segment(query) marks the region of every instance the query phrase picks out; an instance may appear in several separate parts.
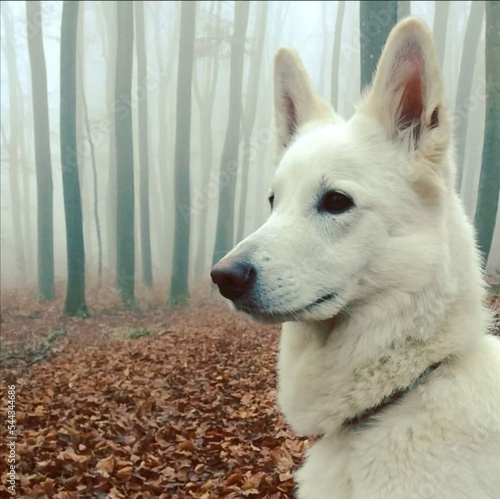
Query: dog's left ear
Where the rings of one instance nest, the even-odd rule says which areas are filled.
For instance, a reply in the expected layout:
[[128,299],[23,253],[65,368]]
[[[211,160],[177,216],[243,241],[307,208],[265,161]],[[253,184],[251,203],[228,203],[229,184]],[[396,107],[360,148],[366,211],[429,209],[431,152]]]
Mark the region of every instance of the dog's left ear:
[[410,17],[401,22],[394,28],[389,36],[378,64],[372,86],[358,110],[363,113],[376,117],[383,125],[391,139],[408,138],[412,148],[426,148],[425,152],[431,159],[437,159],[436,154],[444,152],[449,140],[449,123],[443,99],[441,73],[431,34],[424,22],[417,18]]
[[282,47],[276,52],[274,70],[274,93],[275,115],[277,134],[277,155],[279,159],[291,142],[301,126],[307,123],[315,121],[326,122],[333,122],[337,119],[330,105],[321,99],[315,92],[301,60],[296,51],[288,47]]

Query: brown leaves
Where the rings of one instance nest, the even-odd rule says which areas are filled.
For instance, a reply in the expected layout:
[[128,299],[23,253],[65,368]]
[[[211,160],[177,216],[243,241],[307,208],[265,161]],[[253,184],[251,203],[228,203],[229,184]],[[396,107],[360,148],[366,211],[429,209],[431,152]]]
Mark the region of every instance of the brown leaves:
[[[6,378],[16,385],[17,451],[16,468],[19,478],[15,492],[19,497],[163,499],[284,499],[293,497],[293,473],[309,445],[308,441],[295,438],[285,425],[276,408],[275,368],[278,330],[249,322],[209,303],[190,309],[169,309],[163,306],[163,297],[152,296],[143,316],[125,312],[106,300],[93,304],[94,318],[85,320],[73,318],[62,326],[58,309],[52,304],[37,305],[17,297],[17,307],[7,299],[2,302],[2,338],[12,345],[20,331],[35,345],[42,340],[35,335],[63,327],[68,331],[66,351],[57,357],[23,372],[12,368],[3,370],[1,417],[6,420]],[[115,333],[131,327],[151,331],[152,335],[131,341]],[[5,480],[0,483],[0,494],[9,497]],[[490,305],[500,309],[499,297],[490,297]],[[1,439],[4,443],[8,425],[0,425]],[[4,470],[6,451],[2,447],[0,463]]]
[[[66,325],[68,345],[64,353],[49,362],[37,364],[22,374],[12,371],[16,384],[19,433],[17,471],[22,478],[18,485],[18,494],[32,497],[91,498],[198,498],[202,499],[261,498],[283,499],[293,497],[292,471],[302,458],[307,442],[293,437],[279,416],[275,401],[275,360],[278,336],[277,329],[251,324],[235,315],[230,315],[225,307],[202,306],[192,309],[155,309],[143,319],[142,329],[161,332],[168,329],[168,334],[158,334],[134,340],[117,339],[111,343],[98,343],[91,331],[83,332],[73,325]],[[101,315],[98,331],[103,331],[107,324]],[[88,346],[82,345],[81,340],[87,334]],[[82,322],[82,327],[89,328],[89,322]],[[111,320],[108,328],[117,327]]]

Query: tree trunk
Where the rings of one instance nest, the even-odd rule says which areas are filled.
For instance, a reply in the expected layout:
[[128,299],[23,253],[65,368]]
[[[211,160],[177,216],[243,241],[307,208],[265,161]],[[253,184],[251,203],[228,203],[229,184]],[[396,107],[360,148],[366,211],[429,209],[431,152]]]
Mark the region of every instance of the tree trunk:
[[398,1],[398,21],[403,19],[411,15],[411,2],[408,0],[404,0],[406,1]]
[[471,3],[471,8],[465,34],[458,83],[455,110],[457,161],[457,172],[456,187],[460,193],[462,182],[465,157],[466,140],[468,131],[469,101],[472,87],[477,48],[479,41],[483,21],[485,6],[485,1],[478,0]]
[[234,2],[235,18],[231,49],[230,70],[229,113],[228,123],[220,165],[219,192],[219,204],[215,246],[213,257],[214,264],[229,251],[233,245],[235,198],[236,182],[237,178],[240,131],[241,101],[244,55],[245,42],[249,11],[249,2]]
[[495,1],[486,1],[486,61],[485,65],[486,83],[486,113],[485,130],[478,196],[475,218],[478,246],[483,255],[485,267],[487,262],[493,238],[499,201],[500,181],[500,170],[499,166],[500,150],[500,27],[500,3]]
[[85,96],[84,84],[83,79],[80,86],[83,116],[87,139],[89,143],[91,156],[91,161],[93,176],[93,209],[94,221],[96,232],[96,237],[98,249],[98,271],[99,285],[100,287],[102,276],[102,244],[101,229],[99,215],[98,179],[95,152],[95,148],[91,133],[91,129],[88,114],[88,109]]
[[190,224],[190,151],[191,129],[191,96],[196,14],[196,1],[182,2],[178,67],[176,126],[175,163],[175,227],[173,264],[169,303],[174,304],[185,302],[189,297],[188,282],[189,262]]
[[[54,253],[53,230],[53,191],[51,159],[46,67],[43,42],[42,25],[41,22],[35,31],[29,32],[27,37],[31,69],[31,76],[33,107],[37,196],[37,250],[38,294],[39,300],[51,300],[55,299],[54,280]],[[26,1],[27,27],[32,26],[35,20],[41,20],[41,1]]]
[[[223,38],[220,33],[222,1],[213,2],[210,13],[215,19],[215,36],[218,37],[215,50],[206,65],[204,92],[201,92],[196,70],[194,74],[194,89],[199,111],[199,126],[203,133],[199,133],[202,177],[201,185],[205,188],[208,186],[213,165],[213,136],[212,131],[213,109],[219,74],[220,46]],[[200,218],[200,229],[199,240],[194,262],[194,272],[195,279],[204,274],[207,260],[207,237],[209,220],[210,198],[203,190],[202,195],[202,204],[197,213]]]
[[117,27],[116,12],[117,7],[115,2],[97,2],[101,6],[102,22],[98,24],[105,50],[106,76],[105,74],[106,86],[106,96],[107,130],[109,138],[108,153],[108,171],[106,203],[106,254],[107,268],[115,270],[116,268],[116,159],[115,104],[114,106],[115,90],[116,60]]
[[236,242],[241,241],[245,234],[246,209],[248,193],[248,182],[250,166],[251,144],[251,140],[256,117],[259,87],[265,36],[267,24],[268,2],[264,1],[259,3],[260,9],[256,31],[256,45],[253,58],[251,59],[250,66],[246,105],[243,120],[243,150],[241,180],[241,194],[237,234]]
[[117,259],[116,279],[117,289],[125,306],[132,309],[136,306],[134,293],[135,281],[134,217],[134,162],[131,105],[133,49],[134,27],[133,2],[128,0],[117,2],[117,49],[115,91],[115,96],[119,96],[120,103],[115,108],[116,140],[116,162],[117,166],[116,175],[116,225]]
[[25,252],[25,242],[23,236],[23,226],[21,216],[20,187],[19,184],[19,135],[24,132],[20,130],[19,116],[22,113],[18,90],[19,86],[19,79],[17,69],[16,55],[14,43],[15,35],[13,31],[13,25],[12,16],[8,4],[3,4],[2,9],[5,33],[5,43],[4,47],[7,65],[9,88],[9,97],[10,139],[8,143],[9,159],[9,180],[12,205],[11,207],[13,235],[18,277],[21,283],[26,283],[27,275]]
[[340,60],[340,52],[342,36],[342,28],[344,20],[345,10],[345,0],[340,0],[338,3],[338,7],[336,19],[333,51],[332,60],[331,83],[331,100],[334,110],[338,111],[339,64]]
[[433,30],[433,34],[437,55],[441,68],[443,65],[446,43],[448,20],[450,5],[450,1],[438,0],[440,1],[435,1],[435,12]]
[[33,245],[32,236],[30,190],[30,174],[28,166],[28,161],[26,147],[26,139],[25,134],[26,130],[25,119],[24,97],[19,79],[17,81],[17,98],[20,106],[19,123],[19,159],[21,164],[23,193],[21,206],[23,207],[24,229],[23,239],[25,246],[26,269],[28,277],[33,274]]
[[397,1],[372,1],[362,0],[360,3],[360,28],[361,62],[361,90],[370,84],[384,45],[389,34],[392,28],[397,22]]
[[328,31],[329,27],[328,16],[328,2],[321,2],[321,23],[322,27],[321,31],[322,41],[320,69],[320,74],[319,78],[318,91],[320,96],[324,97],[325,93],[327,61],[329,44],[328,41]]
[[140,176],[140,228],[141,248],[143,283],[148,287],[153,286],[150,232],[149,182],[148,126],[147,74],[147,64],[144,25],[144,6],[143,2],[135,2],[136,13],[136,26],[137,73],[138,83],[137,87],[139,144]]
[[76,66],[77,32],[79,1],[65,1],[63,7],[61,30],[61,65],[60,86],[61,90],[60,117],[61,158],[66,230],[68,280],[64,314],[72,316],[81,316],[85,317],[89,315],[85,300],[85,259],[80,188],[78,172],[78,159],[76,137]]

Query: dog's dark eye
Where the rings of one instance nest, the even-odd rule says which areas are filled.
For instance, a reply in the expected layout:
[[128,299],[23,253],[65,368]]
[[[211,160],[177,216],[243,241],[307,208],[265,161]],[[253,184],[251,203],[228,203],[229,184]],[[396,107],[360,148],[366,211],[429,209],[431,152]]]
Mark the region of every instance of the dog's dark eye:
[[324,212],[332,214],[339,214],[348,211],[354,204],[353,200],[347,196],[339,192],[335,191],[330,191],[324,194],[319,204],[318,209],[319,212]]
[[274,199],[275,197],[273,193],[272,195],[270,195],[268,199],[271,209],[272,211],[274,204]]

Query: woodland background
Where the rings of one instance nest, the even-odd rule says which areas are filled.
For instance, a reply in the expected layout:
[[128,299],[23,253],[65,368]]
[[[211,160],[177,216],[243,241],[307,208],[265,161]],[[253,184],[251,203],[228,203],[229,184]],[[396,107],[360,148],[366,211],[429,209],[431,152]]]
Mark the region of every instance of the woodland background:
[[[291,45],[298,50],[318,92],[345,118],[351,117],[362,90],[368,83],[390,27],[409,13],[422,17],[432,29],[442,67],[446,100],[455,113],[457,185],[469,217],[474,221],[492,293],[487,304],[499,311],[500,258],[499,186],[500,60],[499,3],[491,1],[321,1],[200,1],[196,2],[6,1],[1,4],[1,258],[2,417],[6,414],[7,385],[16,384],[17,474],[16,497],[105,497],[292,498],[294,485],[292,472],[311,441],[296,438],[279,415],[275,401],[275,359],[279,329],[254,324],[229,312],[211,291],[208,276],[211,265],[268,217],[267,189],[273,172],[274,147],[272,61],[278,46]],[[0,492],[7,494],[6,447],[7,425],[1,423]]]

